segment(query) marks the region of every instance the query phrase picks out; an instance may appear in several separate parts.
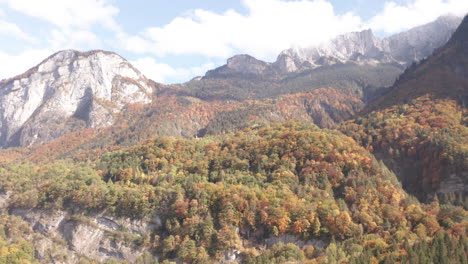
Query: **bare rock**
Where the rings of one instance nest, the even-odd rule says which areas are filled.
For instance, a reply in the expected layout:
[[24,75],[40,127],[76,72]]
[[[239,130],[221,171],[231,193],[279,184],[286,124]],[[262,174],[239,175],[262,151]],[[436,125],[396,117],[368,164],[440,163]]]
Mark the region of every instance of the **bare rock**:
[[72,50],[66,50],[54,54],[35,67],[21,75],[0,82],[0,147],[21,146],[28,146],[49,141],[73,131],[85,128],[99,128],[113,124],[115,115],[128,103],[147,103],[151,102],[152,87],[149,81],[127,61],[115,53],[100,51],[93,51],[84,53]]

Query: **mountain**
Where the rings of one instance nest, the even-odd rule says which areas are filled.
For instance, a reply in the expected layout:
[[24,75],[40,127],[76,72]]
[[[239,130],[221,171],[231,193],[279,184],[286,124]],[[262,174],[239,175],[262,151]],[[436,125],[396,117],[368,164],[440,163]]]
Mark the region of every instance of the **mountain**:
[[52,140],[70,132],[85,128],[98,128],[113,125],[114,117],[127,103],[149,103],[152,99],[152,83],[147,79],[127,61],[115,53],[101,51],[81,52],[70,50],[55,53],[35,67],[20,75],[0,82],[0,147],[23,146],[28,146]]
[[374,101],[367,107],[366,111],[398,104],[407,102],[425,94],[430,94],[437,98],[447,98],[454,99],[466,106],[468,102],[468,91],[467,87],[468,71],[468,62],[466,33],[467,34],[466,17],[445,46],[435,51],[433,55],[407,69],[398,79],[394,86],[383,96]]
[[460,24],[463,18],[461,17],[450,15],[442,16],[433,22],[420,26],[414,28],[407,31],[396,34],[387,38],[383,39],[384,50],[388,52],[395,59],[401,62],[405,62],[407,64],[421,60],[432,54],[435,49],[444,45],[451,37],[454,32]]
[[181,85],[174,86],[173,94],[193,96],[205,100],[253,100],[300,92],[308,92],[314,89],[326,87],[332,87],[347,95],[353,95],[366,104],[379,96],[390,87],[407,66],[428,56],[437,48],[445,44],[462,19],[454,16],[444,16],[435,21],[383,39],[376,38],[370,30],[345,34],[314,47],[296,48],[283,51],[273,63],[264,62],[247,55],[237,55],[229,59],[226,64],[216,69],[208,71],[206,75]]
[[[361,107],[381,94],[392,85],[403,68],[402,57],[407,57],[405,64],[422,57],[444,42],[458,21],[456,17],[443,17],[434,22],[382,40],[375,37],[370,30],[343,35],[321,46],[295,51],[291,50],[283,52],[275,63],[269,63],[258,60],[248,55],[238,55],[229,59],[226,65],[210,71],[202,78],[178,85],[166,86],[162,89],[155,90],[155,83],[147,79],[137,70],[117,54],[100,51],[82,53],[75,51],[58,52],[24,74],[0,82],[0,147],[30,146],[53,140],[74,131],[107,127],[113,124],[118,114],[127,103],[149,103],[152,99],[152,93],[156,92],[160,97],[187,96],[209,102],[217,100],[263,100],[288,94],[307,93],[320,88],[329,87],[342,94],[338,97],[353,97],[361,101]],[[286,53],[299,60],[301,67],[297,64],[294,72],[284,71],[279,62]],[[326,127],[330,127],[334,122],[325,121]],[[339,115],[328,110],[327,115]],[[319,116],[314,116],[313,120],[320,120]],[[406,56],[401,50],[409,51]],[[183,133],[187,135],[193,135],[198,133]]]
[[[351,61],[315,67],[302,68],[295,72],[284,73],[273,63],[264,62],[247,55],[238,55],[229,59],[225,65],[207,72],[205,76],[182,84],[165,86],[157,85],[143,76],[126,61],[116,54],[100,51],[81,53],[74,51],[64,51],[53,55],[42,63],[24,74],[1,82],[0,107],[2,120],[0,128],[0,147],[23,146],[34,146],[60,139],[50,145],[44,145],[31,154],[34,160],[42,160],[68,153],[84,144],[89,148],[107,149],[111,147],[140,143],[155,134],[188,137],[216,134],[236,129],[292,119],[313,122],[324,128],[331,128],[361,111],[367,104],[390,88],[403,69],[400,63],[358,63]],[[390,38],[396,43],[399,38],[406,42],[420,39],[418,48],[433,47],[436,39],[444,40],[448,28],[458,20],[453,17],[447,17]],[[368,53],[381,41],[373,36],[370,30],[338,37],[333,47],[343,49],[350,46],[359,46]],[[413,33],[423,35],[425,31],[432,32],[433,38],[410,37]],[[128,107],[121,111],[127,103],[146,103],[141,107]],[[29,97],[20,94],[38,94]],[[95,129],[108,127],[100,132]],[[20,106],[19,111],[11,106]],[[442,23],[444,19],[453,23]],[[153,91],[157,97],[150,96]]]
[[387,64],[371,65],[358,65],[353,63],[337,64],[284,74],[279,71],[271,64],[252,58],[248,60],[243,59],[244,55],[228,59],[237,61],[243,67],[233,67],[227,64],[216,69],[207,72],[205,76],[180,85],[175,85],[164,91],[163,95],[171,94],[197,97],[203,100],[238,100],[236,101],[263,99],[281,95],[302,92],[306,92],[325,87],[333,87],[348,95],[353,95],[364,101],[368,101],[393,84],[397,76],[402,72],[402,68],[398,65]]
[[467,162],[468,152],[468,129],[467,125],[468,111],[466,107],[468,102],[468,33],[468,16],[462,22],[448,42],[442,47],[438,49],[429,57],[407,69],[389,91],[369,104],[363,111],[362,115],[342,125],[341,130],[354,138],[386,163],[399,177],[406,189],[423,200],[433,198],[436,193],[445,197],[454,194],[465,196],[468,185],[468,166]]
[[290,49],[282,52],[278,57],[274,65],[283,72],[293,72],[304,69],[350,62],[359,63],[363,62],[386,63],[396,62],[383,51],[381,40],[375,37],[370,29],[359,32],[354,32],[339,36],[320,45],[314,47]]
[[352,62],[358,64],[363,64],[394,63],[402,65],[408,65],[414,61],[418,61],[430,55],[436,48],[441,46],[446,43],[454,31],[460,23],[462,18],[455,16],[442,16],[433,22],[420,26],[398,34],[382,39],[375,37],[370,29],[359,32],[354,32],[342,35],[316,46],[303,48],[295,48],[286,50],[281,53],[273,65],[282,72],[294,72],[300,70],[330,65],[340,63],[347,63]]
[[227,64],[216,69],[208,71],[205,76],[206,78],[224,76],[228,77],[232,75],[241,75],[248,78],[250,75],[254,76],[275,74],[274,70],[269,63],[259,60],[258,60],[251,56],[246,54],[241,55],[237,55],[232,57],[227,60]]

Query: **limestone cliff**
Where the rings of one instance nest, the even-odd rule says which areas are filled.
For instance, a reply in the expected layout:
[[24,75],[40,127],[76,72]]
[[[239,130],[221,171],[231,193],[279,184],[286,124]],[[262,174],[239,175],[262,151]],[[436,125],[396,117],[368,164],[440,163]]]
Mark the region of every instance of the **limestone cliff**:
[[0,82],[0,147],[23,146],[28,146],[52,140],[72,131],[86,127],[99,128],[113,124],[115,115],[128,103],[150,103],[152,90],[150,81],[146,78],[127,61],[120,56],[114,53],[99,51],[93,51],[84,53],[72,50],[66,50],[54,54],[35,67],[20,75]]

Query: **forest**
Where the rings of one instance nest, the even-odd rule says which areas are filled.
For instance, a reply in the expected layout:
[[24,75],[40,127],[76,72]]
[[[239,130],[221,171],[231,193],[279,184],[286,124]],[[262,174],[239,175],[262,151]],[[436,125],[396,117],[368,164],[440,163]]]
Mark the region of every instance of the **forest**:
[[[92,162],[75,162],[71,160],[61,160],[39,165],[28,162],[14,163],[0,168],[0,184],[2,192],[11,194],[9,208],[34,208],[46,210],[68,210],[79,216],[101,211],[117,216],[144,219],[159,216],[162,224],[144,237],[129,238],[135,247],[144,247],[161,261],[181,261],[189,263],[210,263],[223,259],[226,252],[235,252],[244,263],[282,263],[287,262],[314,263],[443,263],[466,263],[468,241],[466,237],[467,213],[464,207],[453,203],[441,203],[437,197],[429,204],[423,204],[403,190],[397,178],[386,166],[352,138],[335,130],[321,129],[312,124],[290,121],[256,128],[247,128],[224,135],[190,139],[156,137],[140,145],[107,153]],[[2,212],[3,221],[0,227],[0,263],[34,263],[34,252],[30,243],[25,241],[28,226],[14,221],[14,216]],[[302,243],[283,243],[288,236],[296,237]],[[146,256],[141,263],[154,263],[157,258]],[[268,248],[261,247],[265,241],[278,241]]]

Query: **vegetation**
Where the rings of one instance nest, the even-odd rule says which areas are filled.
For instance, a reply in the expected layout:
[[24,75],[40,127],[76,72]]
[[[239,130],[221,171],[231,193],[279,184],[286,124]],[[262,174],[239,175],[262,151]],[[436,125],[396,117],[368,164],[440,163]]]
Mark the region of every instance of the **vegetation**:
[[0,264],[20,264],[37,263],[34,259],[34,250],[33,245],[25,240],[25,233],[29,233],[32,231],[29,226],[24,224],[21,220],[18,221],[17,217],[11,216],[4,214],[0,214]]
[[[422,198],[427,194],[431,194],[440,188],[442,183],[448,175],[460,175],[468,170],[468,129],[466,125],[468,120],[468,112],[454,100],[436,99],[426,95],[413,100],[409,103],[390,107],[383,110],[373,112],[345,123],[341,125],[340,129],[370,151],[381,155],[388,160],[393,160],[393,164],[389,163],[392,168],[401,171],[401,178],[405,187],[411,192],[417,194]],[[457,190],[462,192],[467,190]]]
[[[462,260],[466,239],[467,213],[462,207],[434,203],[424,206],[403,191],[395,176],[386,167],[352,139],[336,131],[320,129],[313,125],[294,122],[289,122],[255,129],[249,128],[220,137],[208,137],[200,139],[180,139],[159,137],[138,146],[112,152],[103,156],[95,165],[62,161],[39,166],[26,163],[10,165],[0,169],[0,191],[11,193],[9,208],[27,208],[72,209],[84,213],[107,211],[113,215],[137,218],[159,216],[162,224],[154,230],[145,243],[161,260],[179,259],[189,263],[206,263],[225,258],[227,253],[236,256],[247,263],[317,262],[322,263],[384,261],[410,261],[421,256],[438,241],[439,237],[450,240],[453,245],[459,245],[453,255]],[[302,243],[284,244],[279,242],[290,235]],[[435,259],[449,253],[449,247],[428,257]],[[265,248],[266,241],[276,241]]]
[[193,96],[205,100],[258,100],[282,95],[306,92],[325,87],[334,87],[340,92],[349,95],[357,95],[358,98],[366,102],[380,94],[383,88],[390,87],[393,83],[398,75],[402,72],[401,66],[388,64],[374,65],[358,65],[351,63],[347,64],[339,64],[282,75],[275,74],[271,75],[249,76],[240,73],[236,73],[228,75],[216,73],[212,74],[208,77],[181,85],[178,93]]
[[[376,66],[343,64],[284,75],[247,76],[216,69],[204,78],[177,86],[159,88],[157,98],[149,105],[131,105],[120,115],[118,124],[100,131],[89,129],[68,134],[55,141],[33,149],[11,149],[0,152],[0,263],[33,263],[41,258],[37,256],[40,233],[20,218],[9,214],[15,209],[62,210],[73,212],[73,220],[96,226],[85,217],[93,214],[135,219],[154,224],[149,233],[140,235],[128,233],[125,226],[105,231],[112,235],[114,244],[122,240],[130,246],[146,250],[134,263],[216,263],[232,260],[251,263],[468,263],[466,176],[468,169],[468,117],[466,107],[466,79],[463,71],[466,67],[466,35],[458,30],[448,45],[420,63],[407,69],[392,88],[381,97],[401,69],[393,65]],[[339,130],[326,130],[351,117],[377,96],[360,116],[339,125]],[[93,263],[84,257],[80,263]],[[106,263],[120,263],[116,258]],[[423,202],[408,194],[403,187]],[[173,135],[181,138],[160,136]]]

